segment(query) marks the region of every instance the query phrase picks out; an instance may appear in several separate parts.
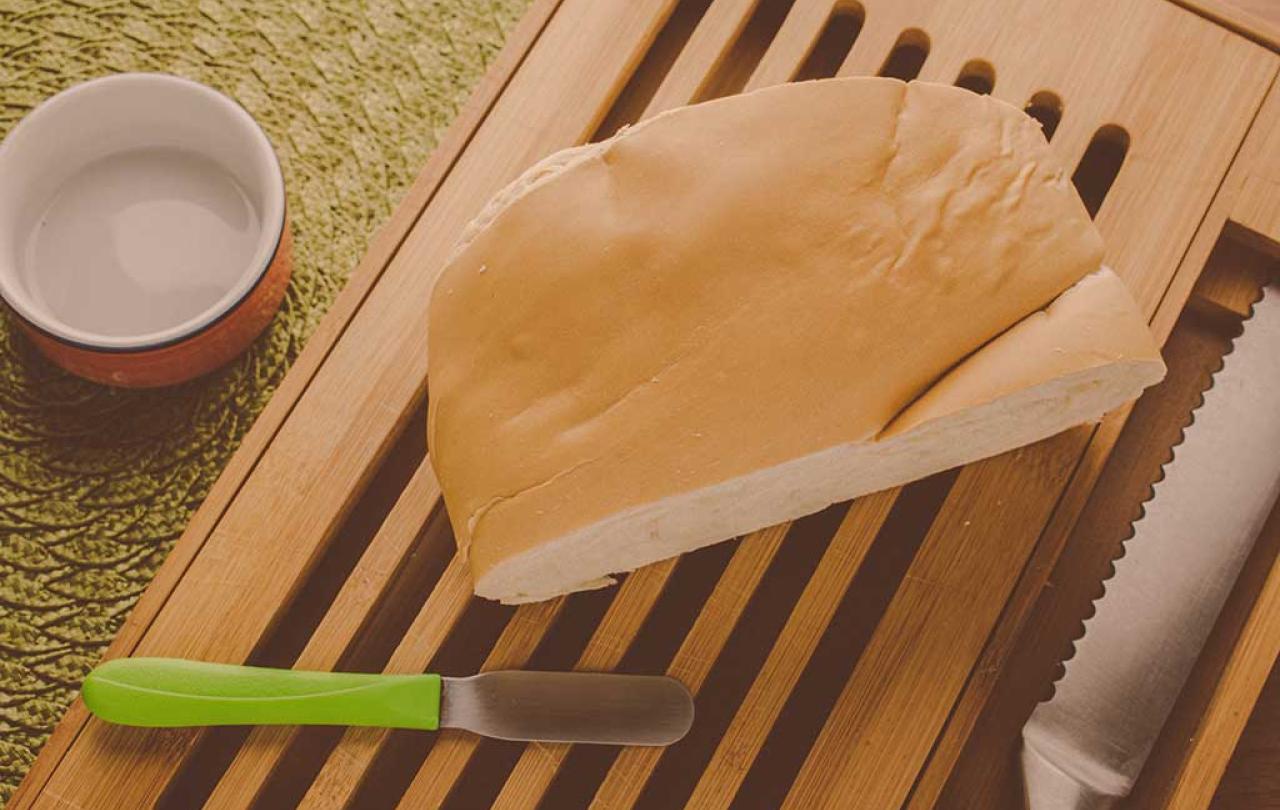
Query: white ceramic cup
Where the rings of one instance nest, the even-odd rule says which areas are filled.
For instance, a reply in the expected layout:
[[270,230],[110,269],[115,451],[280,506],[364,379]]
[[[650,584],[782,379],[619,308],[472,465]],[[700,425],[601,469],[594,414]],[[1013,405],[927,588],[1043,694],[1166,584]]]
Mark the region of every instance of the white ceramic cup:
[[98,79],[68,89],[38,106],[0,143],[0,293],[36,345],[53,361],[84,377],[116,385],[155,386],[184,381],[222,365],[244,349],[271,319],[281,300],[291,267],[291,248],[281,167],[265,133],[240,105],[209,87],[172,75],[133,73]]

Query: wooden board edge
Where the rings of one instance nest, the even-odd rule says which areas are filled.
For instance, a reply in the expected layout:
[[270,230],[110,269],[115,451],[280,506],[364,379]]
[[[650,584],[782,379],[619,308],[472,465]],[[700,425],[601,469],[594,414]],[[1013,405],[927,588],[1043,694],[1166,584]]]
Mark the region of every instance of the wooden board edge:
[[1274,51],[1280,52],[1280,22],[1253,13],[1227,0],[1169,0],[1172,2]]
[[[1263,584],[1208,699],[1208,705],[1200,717],[1172,782],[1166,807],[1208,808],[1215,797],[1220,782],[1280,653],[1280,557],[1274,557]],[[1274,552],[1276,539],[1280,532],[1280,504],[1276,505],[1259,543]]]
[[[390,217],[375,231],[361,260],[310,339],[246,435],[106,651],[104,659],[124,656],[136,646],[261,458],[420,217],[563,0],[533,0],[495,60],[486,71]],[[51,734],[6,807],[12,810],[31,807],[89,717],[77,697]]]

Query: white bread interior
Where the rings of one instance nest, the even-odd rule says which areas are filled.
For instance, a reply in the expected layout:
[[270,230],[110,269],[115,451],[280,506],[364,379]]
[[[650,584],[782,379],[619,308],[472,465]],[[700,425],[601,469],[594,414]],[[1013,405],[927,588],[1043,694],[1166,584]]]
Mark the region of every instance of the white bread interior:
[[607,584],[617,573],[1016,447],[1100,416],[1164,376],[1158,349],[1121,280],[1100,265],[1101,240],[1032,121],[1013,107],[954,88],[878,79],[841,79],[784,86],[667,113],[602,143],[553,154],[499,194],[467,230],[433,293],[430,329],[430,448],[461,549],[471,557],[477,595],[522,603]]

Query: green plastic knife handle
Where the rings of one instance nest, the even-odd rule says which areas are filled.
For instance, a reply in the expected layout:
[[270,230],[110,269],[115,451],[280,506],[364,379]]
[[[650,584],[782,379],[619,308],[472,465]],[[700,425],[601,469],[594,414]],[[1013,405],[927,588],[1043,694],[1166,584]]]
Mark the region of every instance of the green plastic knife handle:
[[163,658],[120,658],[103,663],[88,674],[81,691],[85,704],[93,714],[111,723],[150,727],[282,724],[375,726],[434,730],[438,728],[441,686],[439,674],[395,675],[302,671],[232,665]]

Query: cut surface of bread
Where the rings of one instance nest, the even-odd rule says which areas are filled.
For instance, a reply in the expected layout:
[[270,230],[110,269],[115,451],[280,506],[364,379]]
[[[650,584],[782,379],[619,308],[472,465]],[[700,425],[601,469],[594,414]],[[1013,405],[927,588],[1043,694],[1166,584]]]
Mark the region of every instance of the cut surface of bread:
[[1046,437],[1129,400],[1164,374],[1157,348],[1121,280],[1100,267],[1101,240],[1033,121],[1012,106],[956,88],[883,79],[838,79],[781,86],[665,113],[599,144],[567,150],[542,161],[497,196],[468,229],[433,292],[429,331],[430,449],[460,546],[470,557],[478,594],[508,602],[530,601],[608,583],[614,574]]

